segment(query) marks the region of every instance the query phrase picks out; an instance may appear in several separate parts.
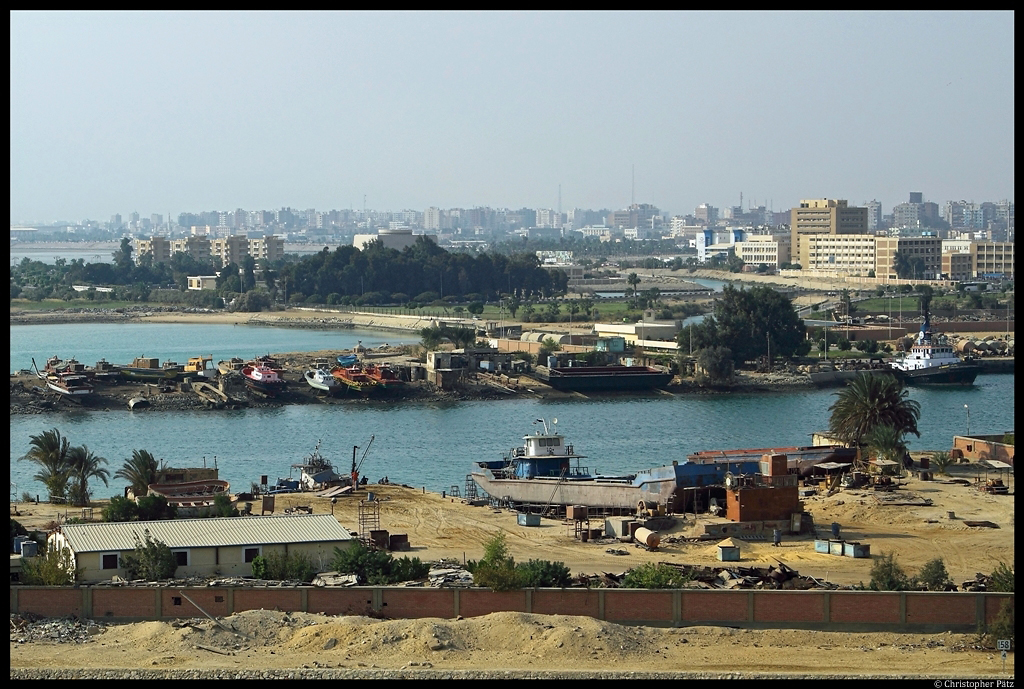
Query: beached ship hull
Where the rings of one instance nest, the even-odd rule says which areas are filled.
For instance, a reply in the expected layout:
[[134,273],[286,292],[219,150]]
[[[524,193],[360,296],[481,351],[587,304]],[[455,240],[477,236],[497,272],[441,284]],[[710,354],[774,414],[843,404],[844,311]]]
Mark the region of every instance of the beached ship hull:
[[546,374],[540,372],[540,377],[555,390],[584,392],[591,391],[617,391],[657,389],[667,386],[672,378],[672,373],[647,366],[573,366],[548,368]]
[[692,490],[722,485],[727,474],[751,474],[759,472],[761,455],[726,458],[702,463],[685,461],[625,475],[609,475],[593,474],[578,462],[585,457],[574,452],[573,445],[564,443],[564,436],[549,431],[546,423],[543,432],[524,437],[524,446],[512,450],[500,460],[475,462],[469,474],[475,484],[488,495],[521,509],[558,508],[570,505],[581,505],[601,511],[619,512],[636,510],[642,502],[665,506],[670,511],[679,511],[694,500]]

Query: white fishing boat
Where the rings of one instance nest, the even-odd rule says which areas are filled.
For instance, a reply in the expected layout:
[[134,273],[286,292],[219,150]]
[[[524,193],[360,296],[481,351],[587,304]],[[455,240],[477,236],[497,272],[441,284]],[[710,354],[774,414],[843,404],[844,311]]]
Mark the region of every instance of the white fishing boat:
[[304,373],[304,377],[309,386],[315,389],[332,395],[342,389],[342,385],[338,379],[334,377],[330,370],[319,368],[308,370]]

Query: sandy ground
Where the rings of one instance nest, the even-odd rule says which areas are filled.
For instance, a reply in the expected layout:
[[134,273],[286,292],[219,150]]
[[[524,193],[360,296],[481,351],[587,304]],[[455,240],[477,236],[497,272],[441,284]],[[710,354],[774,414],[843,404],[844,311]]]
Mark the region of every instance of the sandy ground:
[[[561,520],[543,519],[540,527],[518,526],[514,512],[467,505],[461,500],[415,487],[370,484],[354,498],[341,498],[333,508],[339,523],[354,532],[358,531],[357,502],[371,489],[381,502],[380,529],[408,535],[412,550],[407,555],[426,561],[480,559],[484,543],[500,532],[505,533],[510,552],[517,560],[540,559],[564,562],[575,574],[621,573],[643,562],[666,562],[718,566],[715,543],[666,543],[669,536],[694,537],[703,533],[705,524],[726,521],[705,515],[677,515],[674,527],[662,531],[662,544],[656,551],[614,541],[583,543],[572,538]],[[990,573],[1000,561],[1014,561],[1014,480],[1010,478],[1010,496],[992,496],[969,486],[910,478],[895,494],[905,497],[931,498],[931,507],[879,505],[873,491],[841,491],[829,497],[815,496],[803,500],[821,536],[827,538],[830,523],[839,522],[843,539],[869,544],[872,556],[891,551],[911,574],[931,559],[941,556],[954,583],[972,580],[977,572]],[[785,537],[778,549],[767,542],[744,542],[741,548],[741,565],[766,567],[780,560],[802,574],[826,579],[845,586],[869,581],[872,560],[838,557],[814,552],[812,535]],[[73,508],[20,503],[18,520],[27,528],[42,529],[60,514],[76,515]],[[278,495],[277,511],[299,504],[312,506],[314,513],[331,513],[331,501],[308,494]],[[950,470],[953,477],[974,481],[979,472],[974,464],[959,464]],[[963,520],[994,522],[999,528],[966,527]],[[625,549],[628,555],[610,554],[608,549]]]
[[[234,669],[331,668],[478,671],[500,669],[543,672],[670,672],[815,674],[960,677],[993,676],[1000,673],[998,654],[977,648],[975,635],[814,632],[790,630],[753,631],[700,627],[669,629],[625,627],[587,618],[504,613],[462,620],[377,620],[366,618],[291,615],[286,622],[264,618],[284,614],[253,610],[227,619],[245,638],[228,638],[205,620],[195,628],[179,628],[163,621],[112,626],[87,644],[11,643],[11,668],[221,668]],[[574,574],[621,573],[641,563],[662,561],[718,566],[714,543],[664,543],[668,536],[695,536],[711,518],[680,517],[656,552],[616,542],[581,543],[569,537],[562,522],[544,519],[540,527],[519,527],[512,512],[477,507],[415,487],[370,484],[355,498],[340,499],[334,509],[340,524],[357,531],[357,502],[371,489],[381,501],[381,528],[409,535],[412,556],[424,561],[480,559],[485,542],[499,532],[505,533],[512,554],[519,562],[534,558],[565,562]],[[960,583],[1014,559],[1013,497],[982,494],[972,486],[911,479],[897,492],[933,499],[932,507],[876,506],[874,495],[859,490],[806,499],[805,504],[822,533],[837,520],[845,538],[870,544],[872,556],[891,551],[911,575],[934,557],[942,557],[954,582]],[[781,561],[800,572],[846,585],[869,581],[872,561],[814,553],[812,536],[786,537],[780,549],[765,543],[743,543],[741,566],[766,566]],[[21,504],[19,520],[28,527],[42,527],[57,516],[56,506]],[[277,511],[296,504],[311,504],[315,513],[331,513],[330,500],[298,494],[278,497]],[[977,471],[972,465],[957,465],[953,476],[974,480]],[[1000,528],[970,528],[962,520],[991,520]],[[197,648],[196,644],[224,649],[228,655]],[[625,549],[626,555],[608,554],[608,549]],[[1006,671],[1012,673],[1012,653]]]
[[785,630],[743,630],[714,627],[661,628],[629,627],[576,616],[548,616],[507,612],[466,619],[377,620],[363,617],[334,617],[258,610],[227,617],[223,623],[235,630],[234,634],[205,620],[183,627],[159,621],[110,626],[84,644],[11,643],[11,670],[46,668],[203,669],[262,670],[316,668],[401,671],[402,676],[412,678],[441,671],[482,673],[527,673],[531,676],[592,676],[597,673],[653,673],[734,677],[774,675],[804,676],[1013,677],[1013,654],[1002,673],[997,653],[975,648],[973,635],[943,634],[840,633]]

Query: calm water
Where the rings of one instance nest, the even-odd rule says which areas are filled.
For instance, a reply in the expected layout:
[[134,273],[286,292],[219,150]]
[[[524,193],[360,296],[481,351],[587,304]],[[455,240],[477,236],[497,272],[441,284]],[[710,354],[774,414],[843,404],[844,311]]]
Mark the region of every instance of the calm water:
[[191,325],[146,323],[120,324],[20,325],[10,327],[10,371],[30,368],[32,357],[41,368],[48,356],[72,357],[89,366],[104,358],[110,363],[129,364],[137,356],[158,357],[184,363],[192,356],[213,355],[213,363],[236,356],[245,358],[270,353],[350,349],[360,341],[364,347],[375,347],[385,343],[396,345],[418,342],[419,338],[412,333],[351,329],[322,331],[269,327],[204,324]]
[[[805,390],[779,393],[675,396],[660,393],[638,398],[609,397],[553,402],[519,399],[450,403],[374,403],[212,412],[178,412],[78,411],[11,417],[10,451],[12,492],[44,493],[42,486],[32,480],[33,465],[15,460],[27,451],[30,436],[56,426],[75,445],[84,445],[109,460],[112,474],[135,449],[146,449],[175,466],[199,466],[216,460],[222,475],[236,489],[246,489],[264,473],[274,482],[311,451],[318,438],[323,440],[322,450],[342,471],[349,468],[354,444],[360,457],[371,436],[376,437],[361,469],[373,482],[386,475],[392,480],[437,491],[463,485],[473,459],[496,459],[534,429],[533,420],[558,418],[558,428],[586,459],[583,465],[608,473],[633,471],[680,460],[693,451],[810,444],[810,433],[826,428],[835,390]],[[348,347],[357,339],[397,342],[392,334],[329,333],[222,326],[19,326],[11,329],[12,347],[40,358],[53,353],[73,353],[87,363],[102,355],[113,362],[132,357],[131,346],[154,356],[171,356],[183,360],[194,342],[219,342],[224,351],[247,355],[268,351],[296,351]],[[1001,433],[1014,428],[1014,375],[980,375],[975,386],[963,389],[911,389],[910,396],[922,405],[921,438],[909,437],[911,450],[949,449],[953,434],[966,432],[966,403],[970,408],[970,429],[975,433]],[[98,498],[121,493],[122,483],[114,480],[109,488],[95,487]],[[108,353],[118,337],[135,341],[122,345],[123,357]],[[166,355],[152,338],[166,342]],[[67,348],[70,341],[79,347],[73,352]],[[82,352],[101,352],[88,359]]]

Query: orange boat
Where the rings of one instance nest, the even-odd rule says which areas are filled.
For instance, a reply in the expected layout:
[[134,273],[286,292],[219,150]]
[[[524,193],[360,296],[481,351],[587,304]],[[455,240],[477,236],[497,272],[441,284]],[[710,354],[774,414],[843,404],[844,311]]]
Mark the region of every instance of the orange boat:
[[404,381],[399,378],[398,373],[395,369],[387,365],[379,366],[375,364],[369,364],[365,366],[364,371],[369,378],[374,381],[382,389],[392,389],[400,387],[404,385]]
[[377,387],[377,382],[374,380],[365,372],[357,366],[346,367],[338,366],[331,370],[332,375],[350,390],[362,394],[367,394]]

